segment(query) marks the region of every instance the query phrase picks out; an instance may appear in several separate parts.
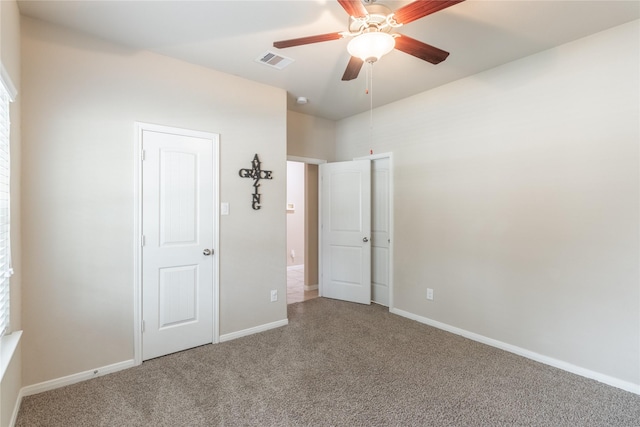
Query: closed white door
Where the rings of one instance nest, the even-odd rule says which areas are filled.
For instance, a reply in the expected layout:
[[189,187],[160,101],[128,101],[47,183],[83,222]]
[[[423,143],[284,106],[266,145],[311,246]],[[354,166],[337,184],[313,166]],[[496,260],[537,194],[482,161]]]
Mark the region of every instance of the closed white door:
[[143,319],[142,356],[144,360],[183,350],[212,342],[214,328],[213,301],[214,265],[212,252],[214,245],[214,187],[213,138],[190,135],[188,131],[177,133],[147,130],[143,130],[142,137],[143,158],[142,167],[142,315]]
[[321,296],[365,304],[371,304],[371,168],[369,159],[346,162],[330,163],[320,165],[321,183],[321,213],[322,259]]

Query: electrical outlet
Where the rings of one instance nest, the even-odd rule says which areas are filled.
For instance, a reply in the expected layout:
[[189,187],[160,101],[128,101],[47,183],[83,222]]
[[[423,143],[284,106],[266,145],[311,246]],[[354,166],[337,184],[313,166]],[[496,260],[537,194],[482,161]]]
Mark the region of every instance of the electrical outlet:
[[278,299],[277,290],[271,290],[271,302],[276,302]]
[[434,293],[433,289],[429,288],[427,288],[427,292],[426,296],[427,300],[433,300],[434,298]]

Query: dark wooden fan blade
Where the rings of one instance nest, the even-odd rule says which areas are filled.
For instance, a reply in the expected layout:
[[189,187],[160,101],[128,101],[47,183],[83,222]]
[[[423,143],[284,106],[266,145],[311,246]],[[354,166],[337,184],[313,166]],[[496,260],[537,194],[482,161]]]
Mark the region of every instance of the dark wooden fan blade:
[[423,60],[427,61],[433,64],[437,64],[445,60],[449,56],[449,52],[440,49],[404,35],[401,35],[395,39],[395,49],[399,50]]
[[362,59],[352,56],[342,77],[342,81],[347,81],[352,80],[358,77],[360,71],[364,63]]
[[368,13],[361,0],[337,0],[340,4],[350,16],[359,18],[360,17],[365,17]]
[[279,41],[274,42],[273,46],[277,48],[284,48],[315,43],[327,41],[336,40],[343,38],[342,34],[338,32],[339,33],[331,33],[319,35]]
[[395,11],[395,21],[402,24],[406,24],[426,16],[464,1],[465,0],[418,0],[402,7]]

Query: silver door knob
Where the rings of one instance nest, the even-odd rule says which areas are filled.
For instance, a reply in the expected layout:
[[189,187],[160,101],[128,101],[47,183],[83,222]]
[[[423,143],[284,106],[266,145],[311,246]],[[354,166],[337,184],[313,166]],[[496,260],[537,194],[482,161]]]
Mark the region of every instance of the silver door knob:
[[364,237],[363,239],[363,243],[364,241],[365,243],[369,241],[367,237]]
[[204,249],[203,254],[203,255],[208,256],[212,254],[212,251],[209,249]]

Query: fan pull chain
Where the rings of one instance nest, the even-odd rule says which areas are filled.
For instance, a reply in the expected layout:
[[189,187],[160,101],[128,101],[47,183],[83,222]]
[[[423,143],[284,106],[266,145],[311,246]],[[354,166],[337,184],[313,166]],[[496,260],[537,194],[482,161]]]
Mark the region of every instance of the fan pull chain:
[[370,110],[370,154],[373,154],[372,143],[373,145],[373,62],[369,63],[367,76],[369,81],[369,88]]
[[365,81],[365,95],[369,95],[370,91],[369,90],[369,78],[370,72],[369,67],[370,63],[366,63],[365,68],[366,66],[365,74],[366,72]]
[[370,126],[372,133],[373,131],[373,63],[370,63],[369,77],[370,81],[369,85],[370,91],[369,97],[370,99]]
[[367,62],[366,67],[365,94],[369,96],[370,106],[370,142],[370,147],[369,154],[373,154],[373,150],[371,147],[373,143],[373,62]]

